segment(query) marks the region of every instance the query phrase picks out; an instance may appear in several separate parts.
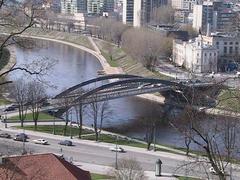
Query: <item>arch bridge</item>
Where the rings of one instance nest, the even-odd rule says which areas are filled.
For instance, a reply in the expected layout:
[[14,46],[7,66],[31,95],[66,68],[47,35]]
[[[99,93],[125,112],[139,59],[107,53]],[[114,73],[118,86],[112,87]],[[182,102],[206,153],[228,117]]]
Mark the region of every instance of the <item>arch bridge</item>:
[[81,104],[89,104],[94,102],[98,102],[110,100],[125,97],[132,96],[149,93],[173,91],[181,93],[186,89],[193,88],[205,88],[210,87],[214,84],[210,82],[204,82],[184,80],[166,80],[151,78],[146,78],[139,76],[123,74],[113,74],[95,78],[81,83],[70,88],[62,92],[53,98],[50,102],[52,109],[59,109],[58,114],[63,113],[73,106]]

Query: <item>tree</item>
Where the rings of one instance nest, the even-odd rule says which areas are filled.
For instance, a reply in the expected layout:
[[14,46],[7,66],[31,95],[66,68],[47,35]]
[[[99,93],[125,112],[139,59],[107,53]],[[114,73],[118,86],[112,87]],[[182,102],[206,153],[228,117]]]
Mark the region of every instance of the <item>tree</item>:
[[9,45],[15,43],[14,38],[15,37],[21,34],[32,26],[37,23],[37,21],[42,14],[41,8],[41,2],[33,1],[24,1],[24,2],[8,0],[1,0],[0,3],[0,15],[1,19],[0,23],[0,27],[3,31],[7,31],[9,35],[5,35],[1,40],[0,49],[0,60],[1,58],[3,49],[7,47]]
[[[197,163],[206,163],[211,165],[218,176],[220,180],[226,180],[227,171],[232,168],[230,167],[232,160],[238,158],[237,156],[238,149],[240,148],[238,140],[240,134],[237,132],[240,125],[236,115],[239,111],[239,109],[232,110],[221,108],[222,116],[210,116],[204,112],[200,112],[195,108],[200,106],[199,96],[201,96],[201,92],[193,88],[189,96],[182,95],[186,99],[183,114],[186,124],[181,121],[182,118],[176,118],[170,122],[172,126],[179,130],[181,133],[193,143],[199,147],[199,149],[205,152],[207,159],[207,161],[202,158]],[[210,91],[214,91],[214,89],[219,89],[219,84],[212,86]],[[230,112],[232,118],[226,118]],[[228,98],[223,99],[224,101],[229,100],[230,97],[226,97]],[[209,95],[202,92],[203,96],[207,96]],[[213,111],[217,111],[214,108]],[[200,123],[204,121],[205,123]]]
[[144,178],[144,173],[139,163],[134,159],[122,159],[118,161],[118,169],[116,170],[112,173],[115,179],[118,180],[143,180]]
[[173,8],[170,6],[160,6],[162,7],[154,8],[151,14],[151,19],[153,23],[160,24],[173,24],[174,22],[174,12],[175,12]]
[[32,115],[34,123],[34,129],[37,130],[37,123],[39,115],[39,111],[41,107],[42,101],[47,97],[45,88],[44,87],[41,83],[36,81],[33,81],[28,83],[28,104],[30,105],[32,113]]
[[90,102],[89,107],[88,116],[93,119],[93,126],[95,134],[95,140],[98,141],[102,128],[103,121],[107,119],[111,113],[107,102],[97,102],[97,95],[94,95],[94,99],[95,99],[91,104]]
[[19,119],[21,123],[21,127],[23,127],[24,120],[25,120],[28,107],[28,90],[27,83],[22,79],[20,79],[16,81],[11,88],[11,97],[13,97],[18,107]]
[[79,129],[79,133],[78,135],[81,140],[82,133],[83,119],[83,115],[85,111],[86,106],[84,105],[80,102],[79,103],[79,104],[75,106],[75,109],[77,117],[77,121]]

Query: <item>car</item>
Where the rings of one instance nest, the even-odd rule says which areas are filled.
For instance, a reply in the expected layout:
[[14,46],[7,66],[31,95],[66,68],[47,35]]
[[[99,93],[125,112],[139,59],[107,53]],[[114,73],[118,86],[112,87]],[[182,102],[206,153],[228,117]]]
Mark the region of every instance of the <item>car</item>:
[[16,137],[24,137],[25,139],[29,139],[28,135],[24,133],[23,133],[16,134]]
[[13,111],[17,108],[15,108],[10,106],[11,107],[7,107],[4,111],[4,112]]
[[7,133],[1,133],[0,136],[0,138],[9,138],[10,140],[11,136],[11,135]]
[[17,136],[12,140],[16,141],[20,141],[25,142],[28,140],[23,136]]
[[[210,166],[209,171],[211,174],[215,174],[216,176],[217,173],[213,167],[211,167]],[[222,170],[221,169],[222,173],[226,174],[226,172],[225,172]]]
[[73,145],[72,141],[68,140],[63,140],[59,142],[60,145],[71,146]]
[[48,144],[48,141],[44,139],[36,139],[32,141],[36,144],[40,144],[44,145]]
[[125,152],[125,151],[122,147],[116,146],[118,147],[115,146],[113,147],[108,148],[111,150],[109,151],[118,152]]

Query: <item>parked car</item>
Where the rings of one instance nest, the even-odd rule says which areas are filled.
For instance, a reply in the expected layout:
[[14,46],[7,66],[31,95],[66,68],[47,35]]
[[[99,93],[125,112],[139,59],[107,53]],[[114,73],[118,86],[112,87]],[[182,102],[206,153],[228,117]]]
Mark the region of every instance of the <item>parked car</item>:
[[0,136],[0,138],[9,138],[10,140],[11,136],[11,135],[7,133],[1,133]]
[[72,141],[68,140],[63,140],[59,142],[60,145],[71,146],[73,145]]
[[116,146],[108,148],[111,150],[109,151],[118,152],[124,152],[126,151],[122,148],[118,146],[117,147]]
[[36,144],[38,144],[47,145],[48,143],[48,141],[44,139],[36,139],[32,141]]

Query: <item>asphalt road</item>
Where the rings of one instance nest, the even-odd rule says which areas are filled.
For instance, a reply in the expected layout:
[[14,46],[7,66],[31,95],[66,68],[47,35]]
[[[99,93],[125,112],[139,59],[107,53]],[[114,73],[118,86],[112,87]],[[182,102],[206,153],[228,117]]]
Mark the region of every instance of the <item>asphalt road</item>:
[[[92,145],[81,143],[74,142],[74,146],[70,147],[62,146],[58,144],[59,140],[54,139],[50,138],[45,138],[49,143],[49,145],[44,145],[34,144],[31,140],[40,138],[42,138],[38,136],[29,136],[30,138],[25,144],[25,148],[28,152],[39,153],[51,153],[64,154],[64,157],[69,160],[71,159],[74,161],[94,164],[108,166],[114,166],[116,154],[115,152],[111,152],[108,147],[102,147],[98,145],[98,143]],[[163,153],[163,155],[155,155],[151,154],[146,150],[139,152],[128,150],[124,153],[118,153],[118,159],[127,158],[135,159],[140,163],[143,170],[151,171],[155,171],[155,163],[157,159],[161,159],[163,163],[162,168],[162,172],[166,173],[175,174],[180,174],[184,175],[186,172],[190,175],[195,176],[200,176],[206,178],[206,170],[208,173],[208,166],[203,167],[202,164],[198,164],[194,163],[190,165],[186,168],[182,167],[182,168],[176,171],[180,167],[184,164],[191,162],[182,156],[168,153]],[[23,142],[14,141],[13,139],[8,139],[0,138],[0,153],[5,154],[21,154],[23,147]],[[235,170],[236,176],[240,177],[238,171]],[[211,174],[211,179],[216,179]],[[14,136],[11,132],[10,134]]]

